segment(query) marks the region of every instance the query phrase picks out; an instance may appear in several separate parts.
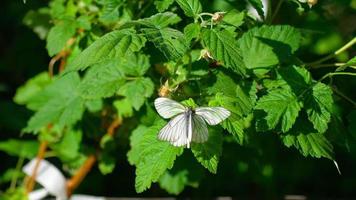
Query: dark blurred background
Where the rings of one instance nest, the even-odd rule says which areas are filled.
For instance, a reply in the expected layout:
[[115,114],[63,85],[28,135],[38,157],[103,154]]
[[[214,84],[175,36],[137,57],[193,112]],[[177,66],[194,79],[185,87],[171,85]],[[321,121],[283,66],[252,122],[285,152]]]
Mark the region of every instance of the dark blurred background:
[[[262,139],[258,150],[254,148],[241,147],[233,143],[225,143],[223,155],[216,176],[205,171],[201,173],[206,173],[198,189],[189,187],[184,190],[180,197],[194,197],[198,198],[220,196],[229,196],[256,199],[266,198],[271,199],[281,198],[291,194],[305,195],[311,199],[356,199],[356,143],[354,138],[339,142],[342,145],[335,145],[336,157],[342,173],[340,176],[332,161],[324,159],[305,158],[294,149],[289,149],[282,146],[276,135],[261,135]],[[0,8],[0,139],[19,138],[21,129],[31,114],[25,107],[16,105],[12,100],[17,88],[28,79],[42,71],[46,71],[50,59],[47,54],[45,41],[40,39],[31,29],[24,25],[23,19],[27,12],[45,6],[49,0],[29,0],[24,4],[22,0],[2,0]],[[305,29],[305,38],[303,42],[303,48],[297,53],[305,61],[311,61],[326,55],[341,46],[356,35],[356,1],[347,0],[335,1],[321,0],[312,10],[298,15],[296,5],[292,3],[286,3],[282,5],[281,11],[276,20],[275,24],[290,24]],[[134,189],[134,168],[129,165],[126,160],[127,147],[122,147],[118,153],[119,159],[114,173],[103,177],[97,169],[92,170],[82,185],[78,188],[77,192],[108,196],[137,196]],[[17,159],[0,151],[0,178],[5,170],[16,165]],[[349,85],[340,89],[347,93],[356,95],[355,80],[350,78],[341,78],[335,80],[340,86]],[[155,184],[152,188],[139,196],[167,196],[169,195]],[[210,5],[217,4],[216,8],[224,8],[239,1],[227,1],[217,0],[203,6],[209,8]],[[341,54],[334,62],[342,62],[355,55],[354,50],[350,54]],[[326,73],[328,69],[321,69],[313,72],[313,76],[317,77]],[[0,190],[5,190],[9,185],[0,181]],[[31,135],[26,135],[22,138],[31,138]]]

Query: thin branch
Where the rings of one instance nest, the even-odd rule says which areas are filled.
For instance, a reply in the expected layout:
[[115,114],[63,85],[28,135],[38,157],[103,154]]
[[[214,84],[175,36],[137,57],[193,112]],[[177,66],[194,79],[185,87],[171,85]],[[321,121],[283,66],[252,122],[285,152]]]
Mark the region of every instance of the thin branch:
[[120,126],[122,122],[121,118],[115,118],[111,124],[109,126],[107,130],[107,133],[109,136],[113,136],[115,134],[115,130]]
[[35,181],[37,174],[38,169],[41,161],[44,157],[48,144],[48,142],[46,141],[42,141],[41,143],[38,151],[36,163],[31,176],[28,180],[26,190],[27,193],[30,193],[33,189],[35,185]]
[[90,155],[81,167],[77,171],[73,177],[67,181],[67,193],[68,197],[71,196],[71,195],[75,189],[79,186],[82,181],[90,171],[94,165],[97,159],[95,155]]
[[313,62],[309,63],[306,64],[308,65],[317,65],[323,62],[333,58],[338,55],[345,51],[351,47],[356,43],[356,37],[355,37],[339,49],[337,50],[333,53],[325,57]]
[[343,98],[350,103],[356,108],[356,102],[354,101],[349,97],[344,94],[335,87],[332,87],[333,91],[338,95]]
[[16,185],[17,185],[18,173],[21,172],[21,168],[23,164],[24,160],[24,157],[19,157],[19,158],[16,165],[15,172],[14,176],[12,177],[10,185],[10,189],[15,189]]
[[[97,155],[93,154],[94,155],[90,155],[84,163],[77,171],[74,176],[71,177],[67,182],[67,194],[69,198],[73,192],[81,183],[86,176],[91,170],[97,160]],[[119,118],[115,118],[109,126],[108,126],[106,135],[108,135],[112,136],[115,134],[115,130],[122,124],[122,120]]]
[[280,9],[282,4],[283,4],[284,0],[279,0],[279,1],[274,12],[274,13],[271,18],[270,23],[272,23],[277,15]]

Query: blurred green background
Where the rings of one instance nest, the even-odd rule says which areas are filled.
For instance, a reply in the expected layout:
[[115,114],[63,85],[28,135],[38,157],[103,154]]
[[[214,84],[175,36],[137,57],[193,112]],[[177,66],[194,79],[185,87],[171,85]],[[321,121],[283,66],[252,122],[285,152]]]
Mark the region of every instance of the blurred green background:
[[[283,147],[275,135],[262,135],[257,148],[241,147],[233,143],[225,143],[223,155],[219,166],[217,175],[210,174],[204,170],[200,173],[206,173],[198,188],[187,187],[179,197],[194,197],[198,198],[220,196],[229,196],[253,199],[269,198],[270,199],[281,198],[285,195],[292,194],[305,195],[311,198],[322,199],[332,199],[336,198],[347,199],[356,198],[356,137],[339,136],[335,142],[341,144],[335,146],[336,157],[343,175],[339,175],[333,163],[326,159],[319,159],[305,158],[295,150]],[[29,0],[24,4],[22,0],[2,0],[0,9],[0,140],[5,140],[11,138],[35,138],[30,135],[19,136],[21,131],[31,114],[25,107],[17,105],[12,101],[16,88],[23,84],[26,80],[41,72],[46,70],[50,59],[47,54],[45,41],[40,39],[32,29],[24,24],[34,25],[24,19],[26,13],[47,5],[49,0]],[[305,12],[298,13],[298,5],[292,2],[284,2],[274,24],[289,24],[302,29],[304,35],[303,46],[297,55],[306,62],[316,60],[336,50],[356,35],[356,0],[320,0],[318,4],[310,10],[304,6]],[[103,176],[95,167],[76,192],[107,196],[137,196],[134,187],[134,169],[126,160],[127,145],[119,148],[117,166],[113,174]],[[17,158],[0,151],[0,190],[5,191],[9,186],[7,169],[16,166]],[[244,1],[234,0],[216,0],[214,1],[202,1],[205,10],[227,10],[233,8],[241,8],[245,6]],[[356,99],[355,78],[335,78],[335,84],[345,93],[349,94],[351,98]],[[169,196],[166,192],[154,184],[152,188],[139,196]],[[333,62],[344,62],[356,55],[354,46],[350,54],[344,53],[337,57]],[[316,79],[330,70],[324,68],[311,71]],[[346,104],[344,108],[340,108],[340,112],[345,112]],[[272,7],[278,2],[273,0]],[[178,158],[177,165],[182,164]],[[344,130],[338,130],[342,135]]]

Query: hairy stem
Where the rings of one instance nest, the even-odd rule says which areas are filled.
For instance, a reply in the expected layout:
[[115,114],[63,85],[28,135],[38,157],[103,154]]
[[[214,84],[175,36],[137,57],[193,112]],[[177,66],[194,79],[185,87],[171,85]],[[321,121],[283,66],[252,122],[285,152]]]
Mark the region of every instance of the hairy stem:
[[331,59],[345,51],[351,47],[356,43],[356,37],[355,37],[339,49],[337,50],[333,53],[325,57],[313,62],[309,63],[306,64],[310,66],[318,65],[319,65],[319,64]]

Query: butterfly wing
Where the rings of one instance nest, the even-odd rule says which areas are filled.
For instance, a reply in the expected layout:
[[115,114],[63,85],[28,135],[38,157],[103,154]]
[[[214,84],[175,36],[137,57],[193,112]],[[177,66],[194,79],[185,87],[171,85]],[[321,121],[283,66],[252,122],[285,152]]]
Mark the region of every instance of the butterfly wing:
[[198,143],[202,143],[207,141],[209,136],[208,131],[208,129],[206,123],[202,117],[198,115],[193,115],[193,132],[192,141]]
[[185,107],[181,104],[175,101],[168,98],[160,97],[161,98],[157,98],[154,103],[156,109],[160,116],[161,116],[166,119],[171,118],[173,118],[172,117],[185,112],[186,111],[186,107]]
[[187,138],[187,115],[184,113],[178,115],[168,122],[168,124],[161,129],[159,133],[158,138],[161,140],[168,141],[175,146],[182,146],[186,144]]
[[226,109],[221,107],[200,107],[195,110],[195,114],[200,116],[210,125],[216,125],[218,124],[230,116],[231,112]]

